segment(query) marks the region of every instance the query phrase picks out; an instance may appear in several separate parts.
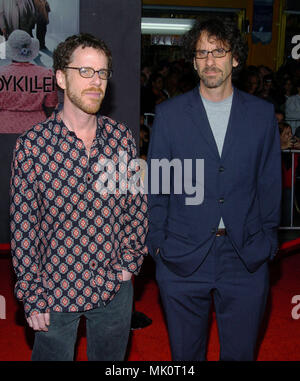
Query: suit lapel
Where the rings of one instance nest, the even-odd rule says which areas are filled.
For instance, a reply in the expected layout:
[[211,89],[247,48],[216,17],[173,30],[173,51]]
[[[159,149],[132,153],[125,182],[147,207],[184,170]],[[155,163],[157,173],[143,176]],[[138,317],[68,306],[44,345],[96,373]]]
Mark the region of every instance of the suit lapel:
[[239,140],[239,135],[242,131],[246,119],[247,121],[247,109],[242,99],[241,100],[241,95],[239,91],[234,87],[234,91],[230,116],[225,137],[221,158],[223,161],[231,151],[237,148],[235,146]]
[[187,110],[191,117],[198,131],[202,136],[210,148],[209,151],[215,158],[220,159],[217,146],[212,132],[202,100],[199,91],[199,87],[196,87],[191,94],[191,100],[188,106],[188,110]]

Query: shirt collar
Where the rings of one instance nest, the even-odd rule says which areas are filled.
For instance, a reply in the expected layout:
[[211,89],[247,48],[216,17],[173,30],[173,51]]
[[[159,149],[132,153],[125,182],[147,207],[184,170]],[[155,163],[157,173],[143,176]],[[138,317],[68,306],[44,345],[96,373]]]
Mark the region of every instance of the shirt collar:
[[[77,137],[76,136],[75,132],[68,129],[64,123],[60,115],[60,112],[62,108],[62,104],[58,104],[52,114],[50,118],[54,123],[54,132],[58,134],[62,135],[62,137],[70,141],[75,141],[73,140]],[[97,114],[97,123],[96,138],[101,146],[105,145],[104,144],[104,140],[107,139],[107,134],[106,130],[104,126],[104,118],[101,114]]]

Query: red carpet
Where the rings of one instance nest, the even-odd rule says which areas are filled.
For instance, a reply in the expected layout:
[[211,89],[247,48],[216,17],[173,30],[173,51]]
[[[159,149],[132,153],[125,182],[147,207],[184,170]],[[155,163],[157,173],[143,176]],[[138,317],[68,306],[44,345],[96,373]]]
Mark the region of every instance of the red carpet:
[[[271,265],[271,277],[272,287],[267,310],[261,334],[257,358],[258,361],[300,361],[300,320],[292,319],[292,310],[295,306],[291,302],[294,295],[300,295],[300,254],[292,254]],[[132,332],[127,357],[129,361],[171,361],[167,332],[159,299],[158,290],[154,278],[154,269],[152,260],[149,256],[145,262],[141,275],[136,278],[135,286],[136,294],[136,310],[144,313],[151,318],[153,322],[149,327]],[[10,258],[0,254],[0,294],[6,299],[6,319],[0,320],[0,361],[26,361],[30,359],[33,336],[32,330],[26,326],[21,305],[15,299],[13,295],[13,285],[14,281],[12,272]],[[212,314],[210,338],[209,338],[207,359],[211,361],[218,360],[219,345],[214,313]],[[76,360],[81,361],[86,360],[86,339],[84,333],[84,321],[80,328],[76,356]]]

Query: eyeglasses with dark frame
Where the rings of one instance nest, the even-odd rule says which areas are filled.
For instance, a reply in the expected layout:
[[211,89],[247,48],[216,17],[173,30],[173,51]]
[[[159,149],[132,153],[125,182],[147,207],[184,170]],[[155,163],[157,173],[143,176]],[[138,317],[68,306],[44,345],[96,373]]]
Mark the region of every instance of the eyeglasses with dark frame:
[[231,51],[231,49],[225,50],[227,49],[222,48],[218,48],[210,51],[206,50],[197,50],[194,52],[196,60],[197,59],[203,59],[207,58],[209,53],[211,53],[214,58],[220,58],[224,57],[227,53]]
[[86,78],[91,78],[97,73],[102,80],[107,80],[111,78],[112,76],[112,70],[108,69],[104,69],[94,70],[93,68],[89,67],[70,67],[68,66],[64,68],[67,69],[74,69],[78,70],[81,77]]

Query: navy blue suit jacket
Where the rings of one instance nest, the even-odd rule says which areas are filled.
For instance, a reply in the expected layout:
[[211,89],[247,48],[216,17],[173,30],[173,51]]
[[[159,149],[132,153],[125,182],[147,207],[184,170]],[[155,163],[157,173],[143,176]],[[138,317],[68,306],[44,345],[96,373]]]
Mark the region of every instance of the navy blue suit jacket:
[[[173,272],[186,277],[198,268],[208,252],[215,238],[215,232],[222,217],[230,239],[238,254],[250,272],[256,271],[261,264],[274,257],[277,251],[277,230],[280,220],[281,188],[281,158],[279,134],[273,105],[258,98],[234,89],[231,112],[221,157],[219,155],[215,140],[197,87],[192,91],[169,100],[157,106],[155,119],[152,130],[148,156],[148,165],[150,169],[152,159],[192,159],[194,167],[197,159],[204,159],[204,199],[200,205],[186,205],[186,197],[192,197],[184,192],[177,195],[173,188],[175,175],[170,177],[171,187],[170,194],[152,194],[150,188],[148,197],[149,205],[149,232],[147,238],[147,244],[150,254],[157,260],[162,260]],[[151,169],[149,175],[149,189],[151,186]],[[192,176],[195,183],[195,171]],[[159,255],[155,254],[159,247]]]

